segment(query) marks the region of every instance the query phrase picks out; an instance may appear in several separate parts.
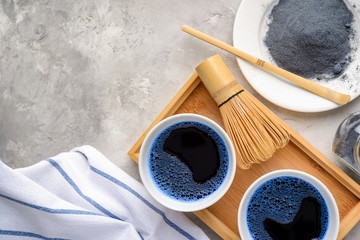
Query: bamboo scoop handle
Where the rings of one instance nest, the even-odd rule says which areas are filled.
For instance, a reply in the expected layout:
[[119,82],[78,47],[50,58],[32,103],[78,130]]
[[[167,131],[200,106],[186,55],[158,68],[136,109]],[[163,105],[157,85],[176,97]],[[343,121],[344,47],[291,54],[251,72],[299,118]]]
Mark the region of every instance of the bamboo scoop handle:
[[182,30],[187,33],[207,42],[218,47],[239,57],[247,61],[257,65],[290,81],[315,94],[338,104],[345,104],[349,102],[351,97],[350,95],[341,93],[328,88],[304,78],[285,70],[271,64],[253,56],[238,49],[226,43],[212,37],[206,34],[201,32],[186,25],[182,25]]

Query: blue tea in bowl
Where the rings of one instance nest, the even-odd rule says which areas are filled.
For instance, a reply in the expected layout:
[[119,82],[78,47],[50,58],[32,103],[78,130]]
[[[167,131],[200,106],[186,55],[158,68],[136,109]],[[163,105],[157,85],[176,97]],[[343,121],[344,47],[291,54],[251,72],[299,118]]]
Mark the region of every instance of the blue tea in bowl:
[[253,239],[258,240],[301,240],[324,239],[328,228],[329,216],[327,205],[322,195],[312,184],[300,178],[292,176],[280,176],[271,179],[261,184],[255,191],[250,198],[247,208],[246,217],[248,228]]
[[171,198],[181,201],[188,202],[200,201],[208,197],[218,189],[222,185],[229,170],[229,157],[226,145],[220,135],[214,130],[208,126],[202,123],[194,121],[183,121],[171,125],[164,129],[155,139],[149,151],[149,159],[148,163],[151,177],[160,191]]

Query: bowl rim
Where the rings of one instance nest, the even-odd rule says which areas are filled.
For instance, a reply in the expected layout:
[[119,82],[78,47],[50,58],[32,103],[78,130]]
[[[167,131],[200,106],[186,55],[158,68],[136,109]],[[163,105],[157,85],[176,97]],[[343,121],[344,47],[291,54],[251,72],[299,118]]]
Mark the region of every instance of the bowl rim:
[[300,178],[308,182],[314,186],[320,193],[324,199],[326,203],[328,209],[329,217],[328,227],[323,240],[330,240],[337,239],[332,236],[337,236],[338,234],[340,224],[340,220],[338,208],[335,200],[333,196],[327,187],[319,180],[313,176],[309,174],[302,171],[290,169],[283,169],[279,170],[273,171],[262,176],[252,183],[243,196],[238,209],[238,214],[237,218],[238,224],[238,228],[240,235],[242,239],[252,239],[252,237],[248,230],[246,218],[247,204],[250,199],[252,195],[260,185],[269,180],[275,178],[283,176],[290,176]]
[[[161,121],[150,130],[143,142],[140,150],[138,166],[139,168],[140,177],[146,189],[155,200],[164,206],[170,209],[183,212],[192,212],[207,208],[219,200],[227,192],[231,185],[235,176],[236,166],[236,157],[234,148],[230,139],[222,127],[212,120],[204,116],[191,113],[184,113],[171,116]],[[178,122],[182,122],[184,121],[192,121],[199,122],[208,126],[218,133],[224,142],[227,148],[229,157],[229,164],[228,173],[220,187],[209,196],[199,201],[191,202],[179,201],[166,195],[160,191],[150,177],[147,163],[149,151],[155,138],[166,128]]]

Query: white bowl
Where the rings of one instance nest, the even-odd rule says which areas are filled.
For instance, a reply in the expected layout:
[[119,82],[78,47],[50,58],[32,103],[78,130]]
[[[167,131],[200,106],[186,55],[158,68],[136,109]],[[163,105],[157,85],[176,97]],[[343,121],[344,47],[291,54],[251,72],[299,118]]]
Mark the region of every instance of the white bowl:
[[[220,199],[227,191],[232,183],[235,175],[236,165],[236,160],[235,151],[230,139],[224,130],[215,122],[203,116],[194,114],[178,114],[165,119],[157,124],[148,134],[145,139],[140,150],[139,163],[139,170],[141,179],[146,188],[152,196],[153,198],[166,207],[178,211],[186,212],[197,211],[209,207]],[[188,121],[199,122],[208,126],[218,133],[224,142],[228,151],[229,161],[227,174],[219,188],[208,196],[197,201],[186,202],[177,200],[166,195],[156,186],[156,184],[150,175],[148,160],[149,152],[155,139],[163,130],[172,125],[179,122],[183,122]]]
[[337,205],[331,193],[324,184],[314,177],[306,173],[300,171],[294,170],[278,170],[269,173],[261,177],[254,182],[248,189],[245,193],[241,201],[240,206],[238,212],[238,226],[241,238],[244,239],[253,239],[249,231],[246,217],[247,213],[248,203],[254,193],[258,188],[262,184],[271,179],[276,178],[282,176],[290,176],[299,178],[308,182],[312,185],[319,191],[326,203],[328,210],[329,218],[328,227],[323,240],[335,240],[339,230],[339,214]]

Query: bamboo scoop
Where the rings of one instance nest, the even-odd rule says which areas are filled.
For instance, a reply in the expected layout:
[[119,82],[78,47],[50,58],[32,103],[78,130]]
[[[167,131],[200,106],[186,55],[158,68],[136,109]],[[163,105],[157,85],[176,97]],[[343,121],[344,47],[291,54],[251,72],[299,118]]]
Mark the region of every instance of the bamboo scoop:
[[257,65],[290,81],[311,92],[315,94],[338,104],[345,104],[349,102],[351,97],[350,95],[341,93],[328,88],[304,78],[287,71],[271,64],[235,48],[228,44],[199,31],[190,27],[186,25],[182,25],[182,30],[187,33],[207,42],[218,47],[239,57],[247,61]]

